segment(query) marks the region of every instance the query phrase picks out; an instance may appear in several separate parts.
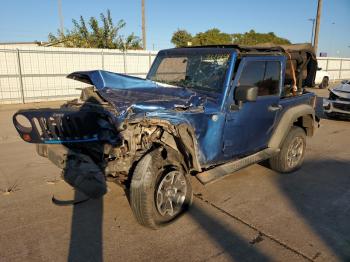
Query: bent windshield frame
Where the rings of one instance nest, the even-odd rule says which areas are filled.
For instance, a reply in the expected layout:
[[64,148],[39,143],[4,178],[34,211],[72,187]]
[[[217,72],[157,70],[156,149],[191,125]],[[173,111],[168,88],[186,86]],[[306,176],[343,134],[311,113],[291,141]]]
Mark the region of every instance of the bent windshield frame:
[[187,51],[181,52],[175,49],[178,52],[160,52],[154,62],[147,77],[147,79],[160,83],[203,91],[210,92],[221,93],[223,89],[229,68],[232,50],[213,49],[207,50],[202,49],[199,53],[197,50],[185,49]]

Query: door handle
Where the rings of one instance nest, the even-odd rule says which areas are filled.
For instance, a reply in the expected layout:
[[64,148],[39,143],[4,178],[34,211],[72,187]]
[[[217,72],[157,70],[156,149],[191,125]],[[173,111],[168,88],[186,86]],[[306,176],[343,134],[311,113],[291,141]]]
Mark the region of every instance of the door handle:
[[281,110],[283,107],[280,105],[271,105],[268,107],[268,111],[273,112]]

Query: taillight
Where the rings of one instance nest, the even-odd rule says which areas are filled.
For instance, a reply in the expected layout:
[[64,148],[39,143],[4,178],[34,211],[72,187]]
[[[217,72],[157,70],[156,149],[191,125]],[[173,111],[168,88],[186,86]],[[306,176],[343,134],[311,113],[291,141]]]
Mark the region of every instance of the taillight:
[[31,141],[31,137],[30,134],[26,134],[26,133],[22,135],[23,140],[27,142],[30,142]]

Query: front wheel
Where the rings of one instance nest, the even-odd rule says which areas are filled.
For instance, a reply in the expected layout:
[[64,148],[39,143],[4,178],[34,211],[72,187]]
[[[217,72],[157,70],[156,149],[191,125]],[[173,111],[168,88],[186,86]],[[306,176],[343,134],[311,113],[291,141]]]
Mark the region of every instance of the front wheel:
[[282,144],[281,149],[279,153],[273,157],[269,159],[269,163],[271,168],[279,172],[286,173],[292,172],[298,169],[302,165],[304,158],[305,154],[306,142],[306,136],[305,132],[301,127],[293,126]]
[[131,180],[129,200],[133,212],[135,217],[140,224],[154,229],[168,224],[173,221],[186,211],[192,202],[192,188],[184,165],[180,155],[172,149],[158,148],[144,156],[137,164]]

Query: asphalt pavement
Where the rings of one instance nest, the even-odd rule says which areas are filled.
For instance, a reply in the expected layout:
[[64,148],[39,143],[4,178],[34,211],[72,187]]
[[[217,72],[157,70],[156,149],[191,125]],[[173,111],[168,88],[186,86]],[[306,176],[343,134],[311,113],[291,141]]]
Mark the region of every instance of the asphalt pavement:
[[[114,184],[109,184],[108,193],[101,199],[88,201],[77,205],[61,206],[54,205],[51,200],[53,194],[70,198],[79,197],[60,177],[60,170],[44,158],[38,156],[33,145],[23,142],[18,136],[12,124],[11,116],[19,108],[58,106],[58,102],[37,104],[0,106],[0,261],[184,261],[350,261],[350,121],[325,119],[320,108],[321,124],[314,137],[307,140],[307,151],[304,164],[300,170],[291,174],[279,174],[261,165],[254,165],[233,174],[217,182],[204,187],[194,177],[192,180],[195,192],[194,203],[190,211],[173,224],[156,231],[142,227],[135,221],[123,190]],[[328,90],[315,90],[320,97],[328,95]],[[322,106],[321,97],[317,105]]]

